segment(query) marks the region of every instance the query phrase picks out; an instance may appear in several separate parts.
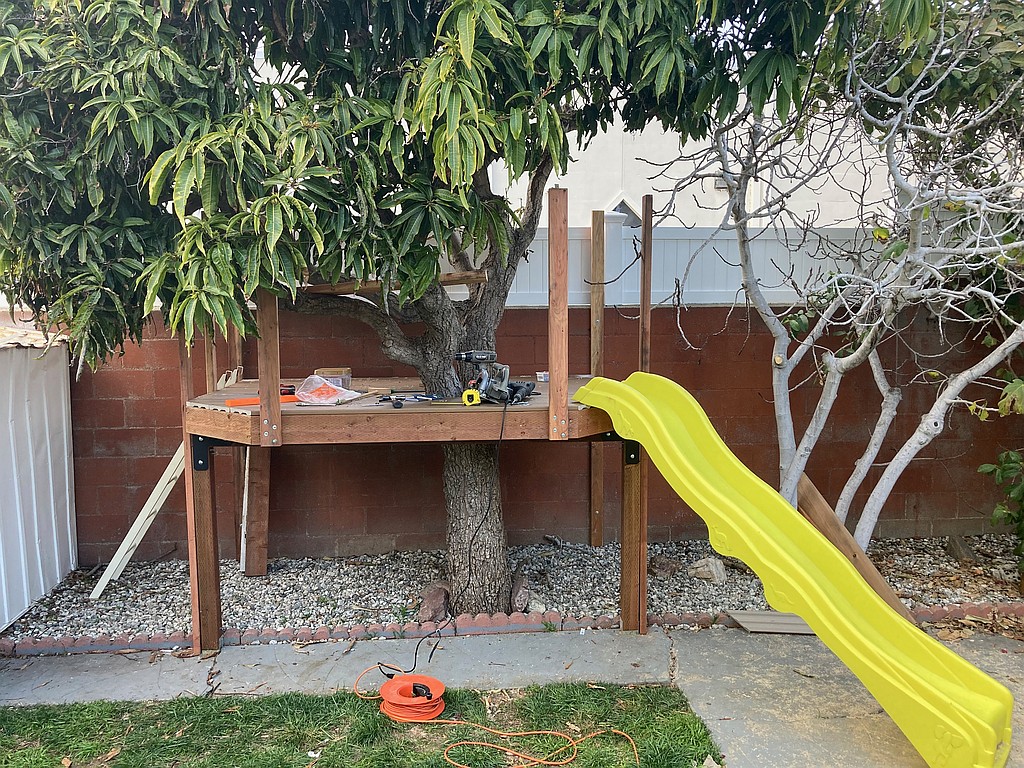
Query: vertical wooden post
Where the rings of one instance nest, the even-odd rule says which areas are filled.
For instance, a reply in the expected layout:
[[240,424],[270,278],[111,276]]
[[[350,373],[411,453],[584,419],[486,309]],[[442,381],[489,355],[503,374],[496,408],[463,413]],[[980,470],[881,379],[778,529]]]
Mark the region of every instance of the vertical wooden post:
[[[637,455],[633,464],[629,442],[623,445],[622,573],[620,587],[623,606],[623,629],[636,629],[641,635],[647,632],[647,597],[648,499],[647,494],[649,461],[639,445],[635,443]],[[643,202],[640,295],[639,370],[650,371],[651,337],[651,310],[653,207],[653,197],[645,194]],[[635,597],[635,605],[631,601]]]
[[282,442],[282,432],[280,398],[280,359],[278,301],[275,295],[264,289],[258,289],[255,294],[258,314],[257,320],[259,327],[260,337],[258,341],[258,365],[260,408],[260,445],[267,447],[281,446]]
[[[605,296],[605,211],[594,210],[592,214],[591,233],[590,321],[591,375],[598,376],[604,375],[604,322]],[[590,546],[602,546],[604,542],[603,532],[604,484],[604,443],[591,441],[589,448],[590,460]]]
[[210,393],[215,391],[220,372],[217,365],[217,359],[215,339],[215,331],[204,338],[205,378],[206,387],[205,392]]
[[653,222],[653,195],[643,195],[642,204],[641,276],[640,283],[640,339],[639,362],[640,370],[649,372],[651,361],[651,330],[652,256]]
[[[248,446],[241,446],[232,450],[232,485],[234,492],[234,525],[235,551],[241,564],[242,558],[242,509],[244,489],[246,481],[245,465]],[[239,370],[238,380],[242,380],[242,345],[241,336],[238,331],[233,325],[229,325],[225,340],[226,358],[224,366],[229,371]]]
[[549,406],[549,438],[553,440],[566,440],[568,436],[568,228],[567,189],[553,188],[548,192],[548,206],[549,222],[548,229],[549,293],[548,328]]
[[188,347],[182,335],[179,346],[185,464],[184,471],[192,617],[192,643],[194,652],[219,648],[221,621],[218,545],[212,475],[212,467],[197,472],[194,468],[191,436],[184,425],[184,413],[186,404],[194,395],[192,364]]
[[639,466],[641,450],[637,442],[625,439],[622,443],[622,506],[620,560],[620,599],[621,629],[629,631],[646,631],[646,600],[641,601],[640,571],[646,565],[641,556],[641,512],[642,505]]
[[246,500],[243,571],[246,576],[262,576],[267,574],[268,529],[269,507],[271,449],[260,446],[251,446],[248,450],[248,482],[245,489]]

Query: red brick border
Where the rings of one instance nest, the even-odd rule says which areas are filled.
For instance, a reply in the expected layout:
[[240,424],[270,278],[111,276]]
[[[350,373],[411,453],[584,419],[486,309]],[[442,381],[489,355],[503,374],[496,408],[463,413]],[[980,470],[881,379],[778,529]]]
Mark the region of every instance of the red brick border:
[[[221,646],[332,642],[376,638],[420,638],[436,633],[441,636],[503,634],[527,632],[576,631],[583,629],[614,629],[621,626],[620,616],[563,616],[557,612],[461,615],[453,622],[432,623],[380,624],[326,627],[266,628],[262,630],[228,628],[223,631]],[[104,652],[168,650],[181,649],[190,644],[184,632],[170,634],[66,637],[42,637],[15,641],[0,636],[0,657],[33,656]],[[914,618],[921,623],[968,617],[1007,616],[1024,617],[1023,602],[960,604],[913,609]],[[650,626],[687,626],[703,628],[719,625],[735,628],[740,626],[726,611],[715,614],[694,612],[647,614]]]

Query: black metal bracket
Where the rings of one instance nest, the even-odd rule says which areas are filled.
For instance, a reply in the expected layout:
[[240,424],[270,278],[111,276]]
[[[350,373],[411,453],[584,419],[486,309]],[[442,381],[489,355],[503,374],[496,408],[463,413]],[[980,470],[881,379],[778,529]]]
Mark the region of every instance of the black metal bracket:
[[610,441],[621,441],[624,439],[614,431],[603,432],[600,436],[593,438],[596,441],[601,441],[605,442]]
[[624,464],[629,465],[639,464],[641,455],[639,442],[633,440],[623,439],[623,458]]
[[220,446],[232,446],[238,444],[225,440],[201,435],[191,434],[192,466],[193,471],[208,471],[211,463],[210,453],[211,449]]

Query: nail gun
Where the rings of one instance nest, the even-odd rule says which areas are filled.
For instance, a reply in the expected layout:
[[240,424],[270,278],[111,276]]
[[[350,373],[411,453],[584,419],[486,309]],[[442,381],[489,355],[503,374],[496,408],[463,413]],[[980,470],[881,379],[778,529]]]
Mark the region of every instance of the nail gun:
[[476,367],[476,375],[469,382],[463,393],[463,402],[467,405],[476,405],[483,401],[514,404],[529,398],[535,386],[532,382],[526,383],[509,381],[509,366],[498,363],[495,351],[487,350],[472,350],[456,353],[454,357],[456,361],[471,363]]

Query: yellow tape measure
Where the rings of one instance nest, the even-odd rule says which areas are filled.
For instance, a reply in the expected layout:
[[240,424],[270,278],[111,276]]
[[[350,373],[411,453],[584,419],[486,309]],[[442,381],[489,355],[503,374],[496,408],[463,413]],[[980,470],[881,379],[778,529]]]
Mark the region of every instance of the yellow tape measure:
[[462,401],[465,406],[473,406],[481,404],[481,399],[479,391],[475,389],[465,389],[462,395]]

